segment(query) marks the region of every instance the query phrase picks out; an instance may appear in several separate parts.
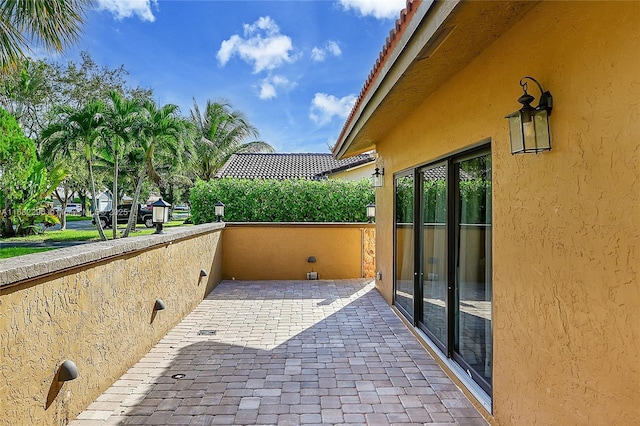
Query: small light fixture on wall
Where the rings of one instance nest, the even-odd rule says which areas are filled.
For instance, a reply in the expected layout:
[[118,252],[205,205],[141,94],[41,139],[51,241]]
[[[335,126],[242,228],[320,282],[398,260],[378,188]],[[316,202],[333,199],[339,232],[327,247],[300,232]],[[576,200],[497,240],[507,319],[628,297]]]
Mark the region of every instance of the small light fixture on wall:
[[155,303],[154,304],[154,311],[158,311],[165,310],[166,308],[166,306],[164,302],[160,299],[156,299]]
[[[512,154],[525,153],[536,153],[551,150],[549,123],[549,117],[551,113],[553,105],[552,97],[549,91],[544,91],[540,83],[532,77],[526,76],[521,79],[519,83],[522,88],[524,93],[517,101],[523,105],[521,109],[505,117],[508,119]],[[533,81],[538,87],[541,94],[538,106],[534,108],[530,104],[536,99],[531,95],[527,93],[528,87],[527,79]]]
[[217,222],[221,222],[225,212],[225,205],[220,201],[219,201],[214,204],[214,211],[215,215],[217,218]]
[[366,215],[369,223],[373,223],[375,218],[376,212],[376,207],[374,203],[371,203],[366,206]]
[[77,378],[79,373],[76,365],[73,361],[69,360],[65,360],[59,367],[58,378],[58,382],[64,382],[73,380]]
[[156,229],[155,234],[163,234],[163,224],[169,222],[169,208],[171,205],[160,198],[152,204],[152,222],[156,225]]
[[380,169],[377,165],[373,174],[372,173],[373,182],[373,186],[377,188],[378,187],[383,187],[384,179],[383,180],[384,172],[384,168]]

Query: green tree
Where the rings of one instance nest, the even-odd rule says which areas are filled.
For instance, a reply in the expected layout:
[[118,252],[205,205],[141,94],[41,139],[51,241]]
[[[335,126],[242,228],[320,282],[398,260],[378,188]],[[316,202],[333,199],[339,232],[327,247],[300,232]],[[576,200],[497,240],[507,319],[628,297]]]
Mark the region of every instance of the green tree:
[[[135,99],[127,99],[115,91],[110,92],[110,101],[107,106],[105,114],[105,120],[103,128],[103,139],[105,143],[100,151],[100,157],[113,167],[112,214],[112,224],[117,224],[118,186],[119,162],[127,145],[135,136],[139,122],[141,107],[140,103]],[[117,225],[112,225],[113,239],[117,238]]]
[[[138,206],[140,193],[144,181],[148,176],[155,185],[160,185],[161,177],[157,172],[156,162],[157,152],[170,157],[179,162],[187,136],[187,122],[178,115],[179,109],[176,105],[168,104],[158,108],[154,101],[146,101],[143,106],[140,131],[137,138],[138,145],[132,152],[130,159],[141,161],[137,178],[136,187],[132,202],[134,206]],[[133,208],[123,237],[127,237],[137,222],[137,208]]]
[[93,161],[96,148],[101,138],[104,126],[105,104],[101,101],[94,101],[79,109],[65,106],[57,108],[57,119],[44,130],[41,135],[44,145],[45,156],[62,155],[69,158],[73,150],[81,150],[84,154],[84,159],[89,176],[92,199],[92,212],[101,240],[107,240],[106,236],[98,218],[98,213],[96,203],[96,188],[93,167]]
[[85,10],[92,4],[92,0],[44,0],[40,1],[28,0],[3,0],[0,4],[0,55],[0,67],[3,71],[8,68],[15,67],[24,56],[24,51],[29,49],[33,46],[42,46],[51,51],[62,52],[65,47],[78,40],[83,23]]
[[198,178],[207,181],[213,178],[215,174],[227,161],[234,153],[274,152],[273,147],[264,141],[255,141],[245,142],[249,138],[258,138],[258,132],[254,125],[249,123],[241,112],[232,110],[231,105],[225,101],[217,102],[207,101],[204,113],[201,112],[195,100],[190,116],[190,121],[195,129],[193,165],[193,170]]
[[3,224],[3,236],[14,236],[12,208],[13,201],[21,195],[20,188],[27,182],[32,169],[37,162],[35,146],[33,141],[25,137],[15,118],[5,110],[0,109],[0,192],[4,201]]

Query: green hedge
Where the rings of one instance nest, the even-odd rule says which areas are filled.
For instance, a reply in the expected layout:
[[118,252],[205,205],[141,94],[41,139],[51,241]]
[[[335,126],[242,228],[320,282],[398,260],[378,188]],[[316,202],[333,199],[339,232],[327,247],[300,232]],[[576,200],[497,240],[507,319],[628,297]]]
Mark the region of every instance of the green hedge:
[[374,189],[367,178],[357,182],[337,180],[314,181],[310,180],[269,180],[223,179],[206,182],[198,181],[192,190],[190,199],[192,220],[196,224],[216,221],[214,205],[218,200],[225,204],[225,221],[232,222],[366,222],[366,205],[375,201]]

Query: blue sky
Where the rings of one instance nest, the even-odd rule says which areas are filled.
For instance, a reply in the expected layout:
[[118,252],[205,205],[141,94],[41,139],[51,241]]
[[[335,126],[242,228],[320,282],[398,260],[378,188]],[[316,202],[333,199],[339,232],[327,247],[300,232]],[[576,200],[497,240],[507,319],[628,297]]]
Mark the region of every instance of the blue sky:
[[128,80],[131,85],[153,88],[157,103],[176,103],[187,116],[195,98],[202,109],[207,100],[227,100],[258,128],[261,140],[268,142],[279,152],[327,152],[335,142],[347,116],[405,3],[405,0],[265,1],[171,0],[98,0],[95,9],[89,12],[81,41],[55,61],[79,60],[79,52],[86,49],[98,64],[113,68],[123,65],[130,73]]

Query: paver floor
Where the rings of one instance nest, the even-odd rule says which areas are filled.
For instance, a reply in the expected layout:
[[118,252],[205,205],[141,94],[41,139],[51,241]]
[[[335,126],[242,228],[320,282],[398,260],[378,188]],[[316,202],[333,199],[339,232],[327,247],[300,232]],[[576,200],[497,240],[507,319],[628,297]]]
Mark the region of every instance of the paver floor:
[[74,426],[129,424],[161,425],[328,424],[438,424],[485,425],[485,421],[460,390],[456,387],[385,302],[372,283],[366,280],[320,281],[265,281],[257,282],[225,281],[215,288],[201,304],[161,340],[157,345],[70,424]]

